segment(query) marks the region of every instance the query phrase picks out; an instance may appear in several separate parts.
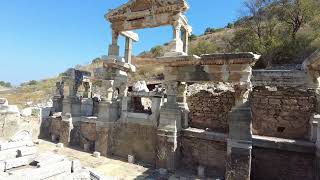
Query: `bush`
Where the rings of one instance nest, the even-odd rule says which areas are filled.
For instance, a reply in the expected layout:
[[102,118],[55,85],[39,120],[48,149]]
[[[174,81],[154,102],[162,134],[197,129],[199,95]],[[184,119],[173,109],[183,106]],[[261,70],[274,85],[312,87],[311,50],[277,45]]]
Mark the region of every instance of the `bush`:
[[191,46],[189,52],[189,54],[193,55],[197,55],[199,56],[203,54],[207,54],[214,53],[218,50],[217,49],[215,45],[209,42],[205,41],[202,41],[196,44]]

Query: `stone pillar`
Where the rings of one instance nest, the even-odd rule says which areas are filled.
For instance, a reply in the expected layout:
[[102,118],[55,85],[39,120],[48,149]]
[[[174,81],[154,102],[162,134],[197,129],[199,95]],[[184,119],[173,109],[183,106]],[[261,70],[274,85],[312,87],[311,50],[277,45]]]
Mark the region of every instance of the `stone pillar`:
[[113,44],[109,45],[108,55],[111,56],[119,56],[119,49],[118,42],[119,32],[117,32],[113,30],[112,33],[112,43]]
[[131,57],[132,51],[132,39],[128,37],[126,37],[125,40],[125,62],[131,64],[131,60],[132,56]]
[[183,52],[187,54],[188,54],[189,39],[189,32],[185,29],[187,28],[182,28],[182,32],[181,30],[182,34],[183,48]]
[[180,36],[181,32],[181,28],[182,26],[180,21],[179,20],[175,20],[177,21],[173,22],[173,39],[171,43],[170,44],[170,52],[165,53],[165,56],[177,56],[186,55],[183,50],[183,41],[182,41]]
[[65,145],[63,146],[69,146],[70,142],[71,132],[73,128],[73,126],[71,114],[66,114],[66,116],[63,116],[62,119],[61,124],[61,128],[59,137],[60,137],[59,141]]
[[98,106],[98,120],[96,124],[96,133],[97,133],[95,145],[95,151],[100,152],[102,156],[107,156],[109,149],[111,146],[112,138],[111,133],[116,121],[119,119],[119,105],[117,102],[113,101],[114,80],[103,80],[102,83],[103,87],[105,91],[102,96],[100,102]]
[[183,82],[181,82],[178,84],[177,93],[177,103],[180,109],[182,116],[181,123],[183,128],[188,128],[188,118],[189,112],[190,112],[188,107],[186,93],[187,95],[187,83]]
[[72,114],[72,116],[77,117],[81,116],[81,102],[79,98],[77,97],[71,96],[69,96],[63,99],[63,109],[62,114],[65,115],[68,113]]
[[181,128],[181,112],[177,103],[177,89],[178,83],[173,81],[167,82],[165,84],[167,96],[167,101],[161,109],[160,114],[159,124],[157,132],[157,159],[156,164],[157,168],[162,168],[170,170],[168,171],[173,171],[176,169],[179,156],[179,139]]
[[229,114],[228,120],[229,124],[229,134],[227,155],[226,176],[226,180],[250,180],[251,167],[251,163],[252,137],[252,129],[251,112],[248,101],[245,103],[237,106],[233,108]]

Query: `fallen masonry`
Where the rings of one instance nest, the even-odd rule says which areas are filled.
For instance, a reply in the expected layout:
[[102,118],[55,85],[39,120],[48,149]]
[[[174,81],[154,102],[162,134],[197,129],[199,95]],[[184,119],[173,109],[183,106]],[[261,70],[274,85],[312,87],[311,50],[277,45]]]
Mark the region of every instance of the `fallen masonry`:
[[[71,161],[64,156],[58,155],[51,152],[45,153],[38,153],[36,148],[32,142],[28,141],[20,141],[16,142],[8,141],[0,144],[1,147],[5,147],[5,149],[1,149],[0,152],[1,159],[0,160],[0,179],[6,180],[29,179],[36,180],[49,179],[77,179],[90,180],[94,177],[96,179],[103,179],[103,176],[98,176],[93,172],[82,167],[80,162],[75,160]],[[94,176],[90,175],[93,174]]]

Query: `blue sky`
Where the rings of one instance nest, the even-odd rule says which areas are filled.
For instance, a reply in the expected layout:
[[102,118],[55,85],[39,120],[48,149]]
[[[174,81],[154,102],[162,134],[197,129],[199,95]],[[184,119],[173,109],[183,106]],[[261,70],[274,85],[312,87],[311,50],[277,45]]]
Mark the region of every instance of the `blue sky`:
[[[33,79],[38,80],[54,76],[65,70],[78,64],[85,64],[97,57],[106,54],[108,45],[111,41],[110,24],[104,20],[104,14],[108,11],[128,1],[124,0],[0,0],[0,80],[8,81],[17,84]],[[202,33],[206,27],[224,27],[228,22],[232,22],[238,18],[240,14],[239,12],[242,6],[242,0],[187,0],[190,6],[190,10],[186,14],[193,29],[193,33],[198,35]],[[134,44],[134,54],[138,54],[144,50],[148,50],[154,46],[160,44],[170,41],[172,34],[170,26],[136,31],[140,34],[140,42]]]

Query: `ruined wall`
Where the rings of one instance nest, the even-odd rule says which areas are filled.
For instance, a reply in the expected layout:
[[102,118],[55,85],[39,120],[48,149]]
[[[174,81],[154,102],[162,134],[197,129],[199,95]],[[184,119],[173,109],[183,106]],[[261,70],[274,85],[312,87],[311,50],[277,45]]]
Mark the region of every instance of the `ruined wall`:
[[309,137],[310,125],[309,121],[312,114],[315,110],[316,102],[316,98],[314,92],[310,90],[300,90],[292,88],[282,89],[279,88],[275,91],[270,91],[263,87],[256,87],[253,91],[250,96],[250,101],[253,118],[253,133],[257,135],[269,136],[276,137],[294,139],[303,139],[307,140]]
[[154,165],[156,157],[156,128],[151,126],[129,123],[117,123],[112,131],[112,137],[111,154],[125,158],[129,155],[135,155],[136,160],[144,162],[149,164]]
[[314,154],[301,153],[285,151],[269,149],[254,147],[252,153],[252,168],[251,173],[252,179],[257,180],[286,180],[284,179],[293,180],[313,180],[315,171],[314,166]]
[[181,139],[181,163],[182,167],[187,168],[191,170],[196,174],[197,167],[200,165],[206,167],[206,172],[209,176],[218,177],[224,177],[225,173],[227,152],[227,146],[226,142],[221,142],[192,137],[183,136]]
[[235,100],[234,93],[230,91],[214,92],[203,90],[199,91],[199,92],[187,97],[187,101],[190,112],[189,117],[189,122],[190,126],[195,128],[204,129],[208,128],[215,131],[220,132],[228,132],[227,115],[228,113],[235,104]]

